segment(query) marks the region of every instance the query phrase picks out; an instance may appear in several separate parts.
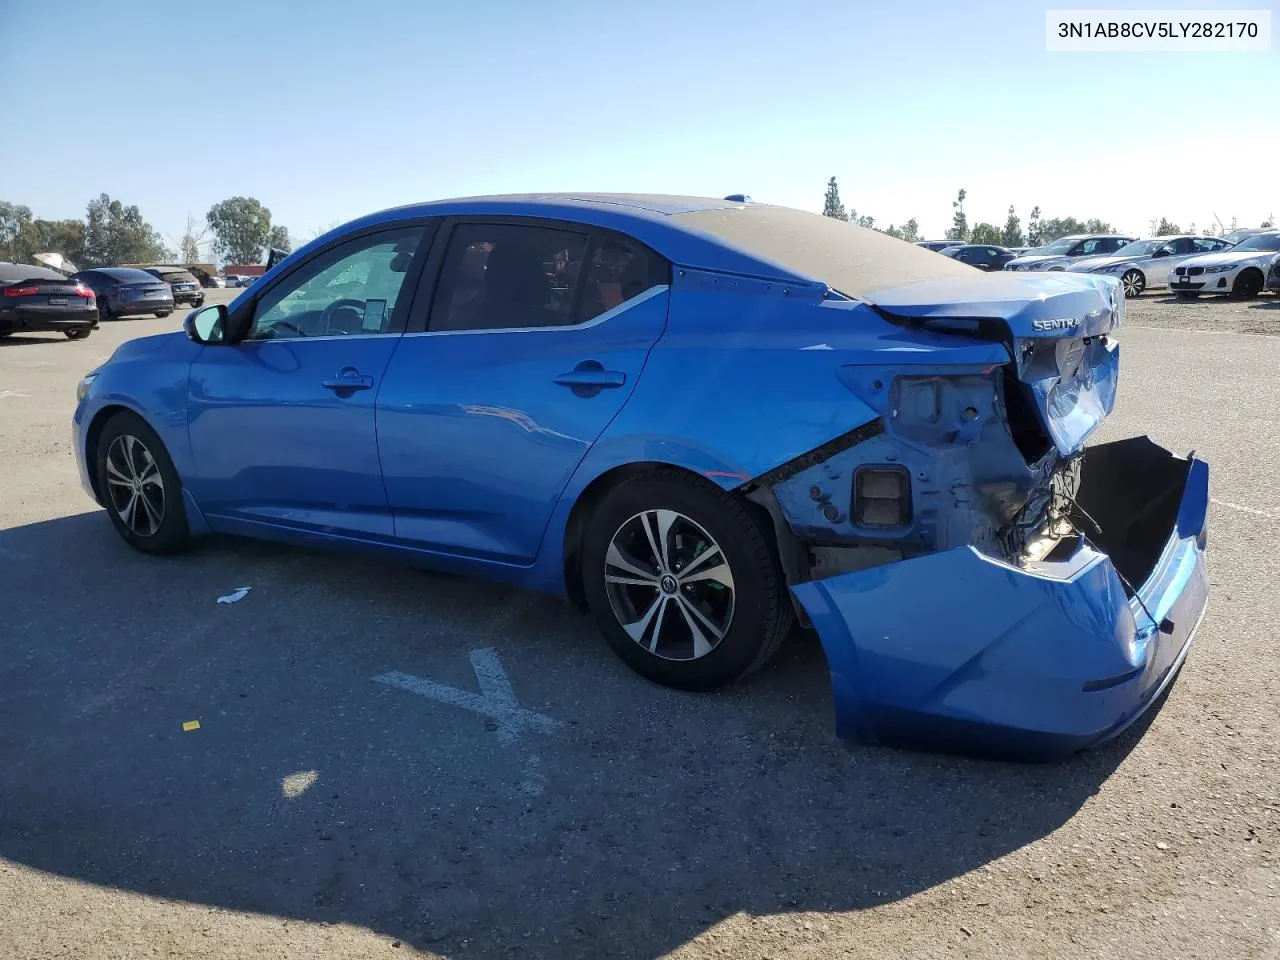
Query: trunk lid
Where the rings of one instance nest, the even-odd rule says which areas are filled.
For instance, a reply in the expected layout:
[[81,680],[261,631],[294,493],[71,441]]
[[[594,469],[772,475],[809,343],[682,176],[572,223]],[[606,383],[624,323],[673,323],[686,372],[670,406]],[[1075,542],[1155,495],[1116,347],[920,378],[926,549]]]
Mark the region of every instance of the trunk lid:
[[1107,336],[1122,323],[1126,303],[1117,280],[1111,276],[1067,273],[1032,276],[1000,272],[952,280],[924,281],[870,294],[865,297],[888,320],[905,326],[1002,342],[1012,358],[1007,370],[1006,397],[1012,388],[1034,407],[1041,425],[1061,456],[1076,454],[1114,405],[1119,354]]

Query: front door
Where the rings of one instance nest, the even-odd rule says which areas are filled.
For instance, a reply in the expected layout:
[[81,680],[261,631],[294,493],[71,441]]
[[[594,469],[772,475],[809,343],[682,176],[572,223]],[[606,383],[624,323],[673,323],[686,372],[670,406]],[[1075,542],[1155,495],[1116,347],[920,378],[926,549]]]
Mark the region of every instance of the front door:
[[370,232],[324,250],[274,282],[244,308],[253,311],[248,335],[236,344],[206,346],[192,364],[188,405],[189,428],[196,475],[189,488],[214,528],[232,530],[245,523],[297,527],[323,532],[391,537],[393,526],[381,478],[375,423],[375,400],[408,315],[406,276],[417,257],[425,256],[423,225]]
[[384,477],[398,539],[442,553],[525,565],[535,558],[553,508],[578,463],[632,393],[650,349],[665,329],[670,268],[662,258],[630,240],[585,228],[476,221],[454,225],[448,239],[425,332],[406,334],[390,365],[378,403],[378,429]]

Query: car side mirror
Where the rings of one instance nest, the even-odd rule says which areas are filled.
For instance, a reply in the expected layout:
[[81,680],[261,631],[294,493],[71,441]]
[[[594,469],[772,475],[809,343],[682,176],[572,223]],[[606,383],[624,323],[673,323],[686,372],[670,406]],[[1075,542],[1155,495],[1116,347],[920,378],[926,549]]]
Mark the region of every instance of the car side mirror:
[[216,304],[196,310],[187,315],[183,323],[184,329],[189,339],[199,344],[208,345],[225,343],[227,334],[228,311],[225,304]]

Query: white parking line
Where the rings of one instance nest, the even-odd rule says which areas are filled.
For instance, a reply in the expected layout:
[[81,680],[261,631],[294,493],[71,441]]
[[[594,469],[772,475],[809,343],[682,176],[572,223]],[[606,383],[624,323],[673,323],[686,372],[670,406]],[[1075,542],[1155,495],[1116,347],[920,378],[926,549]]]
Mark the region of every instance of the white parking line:
[[[550,734],[563,727],[563,722],[520,706],[507,676],[495,652],[488,648],[471,651],[470,658],[480,691],[478,694],[434,681],[394,671],[371,678],[376,682],[399,688],[433,700],[473,712],[494,719],[499,742],[507,746],[515,746],[521,733],[527,730]],[[539,757],[531,753],[523,759],[518,792],[522,797],[539,796],[545,788],[546,780]]]
[[1280,520],[1280,515],[1273,514],[1265,511],[1237,504],[1216,498],[1211,498],[1212,503],[1232,509],[1237,511],[1271,520]]

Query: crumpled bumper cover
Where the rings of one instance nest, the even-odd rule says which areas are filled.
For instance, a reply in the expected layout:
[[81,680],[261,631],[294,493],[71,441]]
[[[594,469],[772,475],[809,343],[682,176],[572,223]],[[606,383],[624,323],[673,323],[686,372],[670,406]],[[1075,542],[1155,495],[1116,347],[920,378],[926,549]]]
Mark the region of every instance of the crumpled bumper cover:
[[[1153,501],[1169,501],[1155,522],[1166,524],[1157,545],[1148,510],[1125,529],[1114,559],[1092,544],[1083,544],[1068,560],[1021,569],[990,558],[969,546],[792,586],[821,639],[831,674],[838,734],[861,742],[1009,760],[1050,761],[1108,740],[1137,720],[1158,698],[1180,668],[1208,603],[1208,581],[1204,559],[1208,498],[1208,464],[1193,457],[1177,458],[1141,437],[1143,458],[1156,450],[1182,471],[1178,490],[1152,491]],[[1150,571],[1131,599],[1117,570],[1131,569],[1137,541],[1153,543]],[[1130,502],[1141,502],[1144,471],[1111,471]]]

